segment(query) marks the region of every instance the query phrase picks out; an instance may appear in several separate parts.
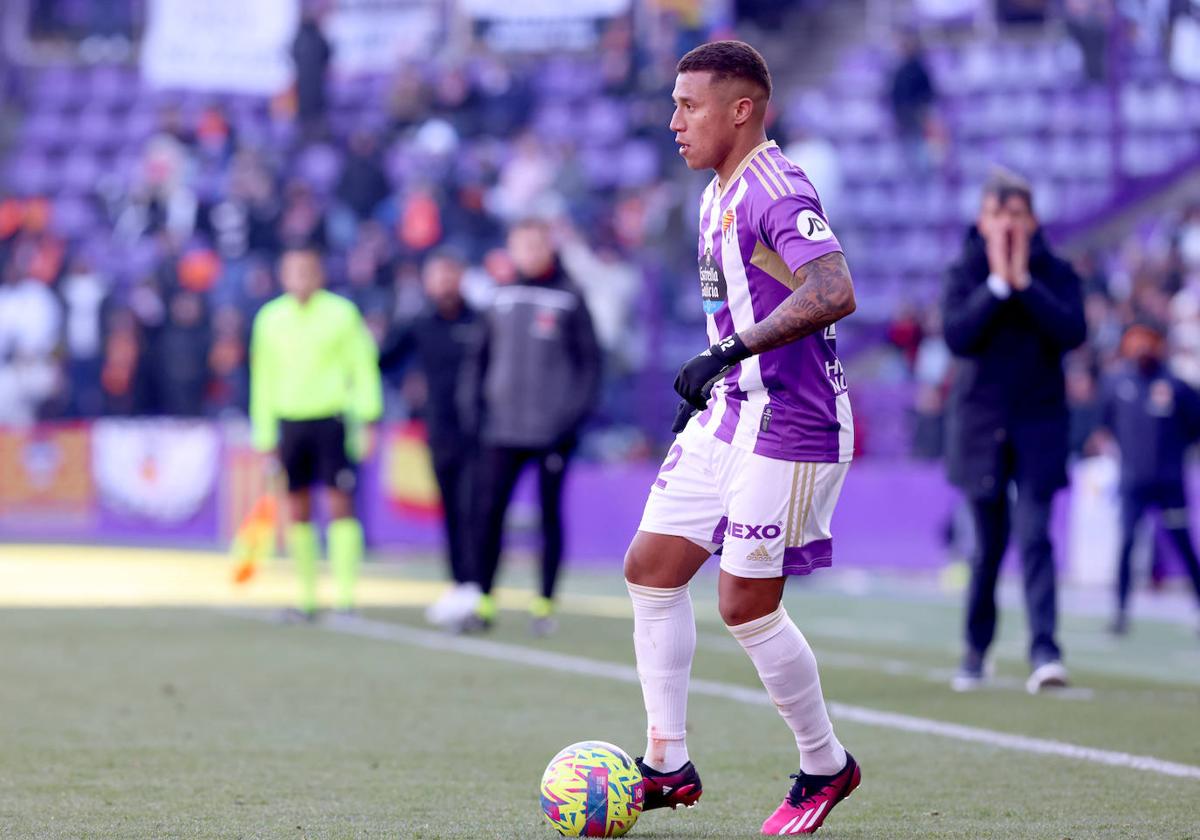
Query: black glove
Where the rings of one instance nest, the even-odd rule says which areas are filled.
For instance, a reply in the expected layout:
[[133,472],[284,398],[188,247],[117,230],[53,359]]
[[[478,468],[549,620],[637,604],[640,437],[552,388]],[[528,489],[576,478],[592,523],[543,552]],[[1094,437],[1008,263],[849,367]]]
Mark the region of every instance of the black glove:
[[737,333],[720,341],[685,363],[681,368],[674,382],[674,390],[691,405],[700,410],[705,409],[713,383],[735,364],[752,355],[747,349]]
[[692,405],[685,400],[683,400],[679,403],[671,428],[672,433],[677,434],[681,433],[686,427],[690,419],[697,411]]

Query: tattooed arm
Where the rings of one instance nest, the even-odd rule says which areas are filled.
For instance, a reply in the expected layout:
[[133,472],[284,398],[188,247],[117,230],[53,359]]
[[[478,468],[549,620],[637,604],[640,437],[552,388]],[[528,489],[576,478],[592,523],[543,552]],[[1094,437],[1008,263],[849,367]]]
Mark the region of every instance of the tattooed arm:
[[800,267],[794,274],[799,286],[767,318],[739,334],[749,354],[759,354],[785,345],[819,331],[855,311],[856,307],[853,283],[842,252],[833,252],[820,257]]
[[[804,264],[795,273],[797,287],[766,319],[742,332],[723,339],[683,364],[674,384],[675,389],[693,409],[703,410],[707,404],[713,383],[733,366],[748,357],[780,347],[821,330],[853,312],[856,307],[852,280],[842,252],[832,252]],[[677,432],[688,419],[683,406],[674,426]]]

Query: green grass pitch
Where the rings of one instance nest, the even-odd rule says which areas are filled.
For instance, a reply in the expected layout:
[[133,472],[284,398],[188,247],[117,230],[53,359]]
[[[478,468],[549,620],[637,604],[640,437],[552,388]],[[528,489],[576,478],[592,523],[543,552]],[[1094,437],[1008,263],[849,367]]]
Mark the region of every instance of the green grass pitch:
[[[569,742],[598,737],[640,753],[644,730],[640,692],[626,682],[310,627],[278,626],[224,605],[219,607],[93,607],[7,606],[0,609],[0,838],[472,838],[554,838],[538,807],[538,780],[549,757]],[[790,590],[786,605],[816,649],[829,701],[1200,766],[1200,642],[1186,626],[1146,621],[1125,641],[1108,640],[1098,618],[1067,618],[1063,637],[1079,690],[1064,698],[1030,697],[1021,690],[1023,620],[1018,612],[1004,615],[997,687],[969,697],[952,694],[944,682],[956,659],[957,600],[873,584],[852,595],[831,576]],[[825,838],[1200,838],[1200,781],[834,719],[839,735],[864,766],[864,784],[818,832]],[[771,707],[702,694],[690,700],[690,747],[707,789],[695,810],[645,814],[629,836],[647,838],[750,838],[786,791],[797,758],[790,734]],[[530,638],[522,612],[503,610],[492,640],[630,666],[633,652],[618,572],[569,574],[561,631],[547,641]],[[759,689],[754,671],[717,619],[712,578],[702,578],[694,588],[699,626],[696,677]],[[421,629],[421,608],[368,607],[371,621]],[[405,566],[400,577],[427,580],[436,572],[428,566]]]

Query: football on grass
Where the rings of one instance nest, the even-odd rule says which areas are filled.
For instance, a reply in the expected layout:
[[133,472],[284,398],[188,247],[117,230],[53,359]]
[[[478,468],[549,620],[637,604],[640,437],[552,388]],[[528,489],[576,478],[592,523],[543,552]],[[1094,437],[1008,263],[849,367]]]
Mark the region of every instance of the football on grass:
[[544,773],[541,784],[541,804],[546,819],[563,835],[569,837],[619,837],[625,835],[635,824],[642,810],[644,795],[643,778],[634,760],[620,748],[602,741],[584,741],[566,747],[551,760]]

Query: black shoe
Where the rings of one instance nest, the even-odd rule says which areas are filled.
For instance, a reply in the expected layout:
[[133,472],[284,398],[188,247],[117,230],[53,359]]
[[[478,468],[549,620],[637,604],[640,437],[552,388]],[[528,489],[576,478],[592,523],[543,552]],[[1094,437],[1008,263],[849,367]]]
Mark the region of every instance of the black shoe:
[[340,607],[342,608],[336,608],[329,612],[326,617],[326,623],[335,627],[344,627],[354,625],[363,619],[361,615],[355,608]]
[[1127,634],[1129,630],[1128,619],[1126,613],[1122,612],[1117,614],[1109,625],[1107,629],[1110,634],[1116,636],[1123,636]]
[[489,632],[492,626],[492,621],[477,614],[472,612],[456,624],[452,628],[455,633],[462,635],[471,635]]
[[318,613],[316,609],[308,610],[294,607],[290,607],[281,611],[277,619],[280,624],[310,624],[315,623],[318,617]]
[[983,687],[987,677],[987,670],[983,655],[973,651],[968,651],[964,656],[959,668],[951,682],[952,689],[957,692],[971,692]]
[[644,763],[643,757],[637,757],[636,764],[643,777],[645,794],[643,811],[669,807],[674,809],[681,805],[688,807],[694,806],[702,794],[702,782],[694,765],[690,760],[675,772],[665,773],[654,770]]

